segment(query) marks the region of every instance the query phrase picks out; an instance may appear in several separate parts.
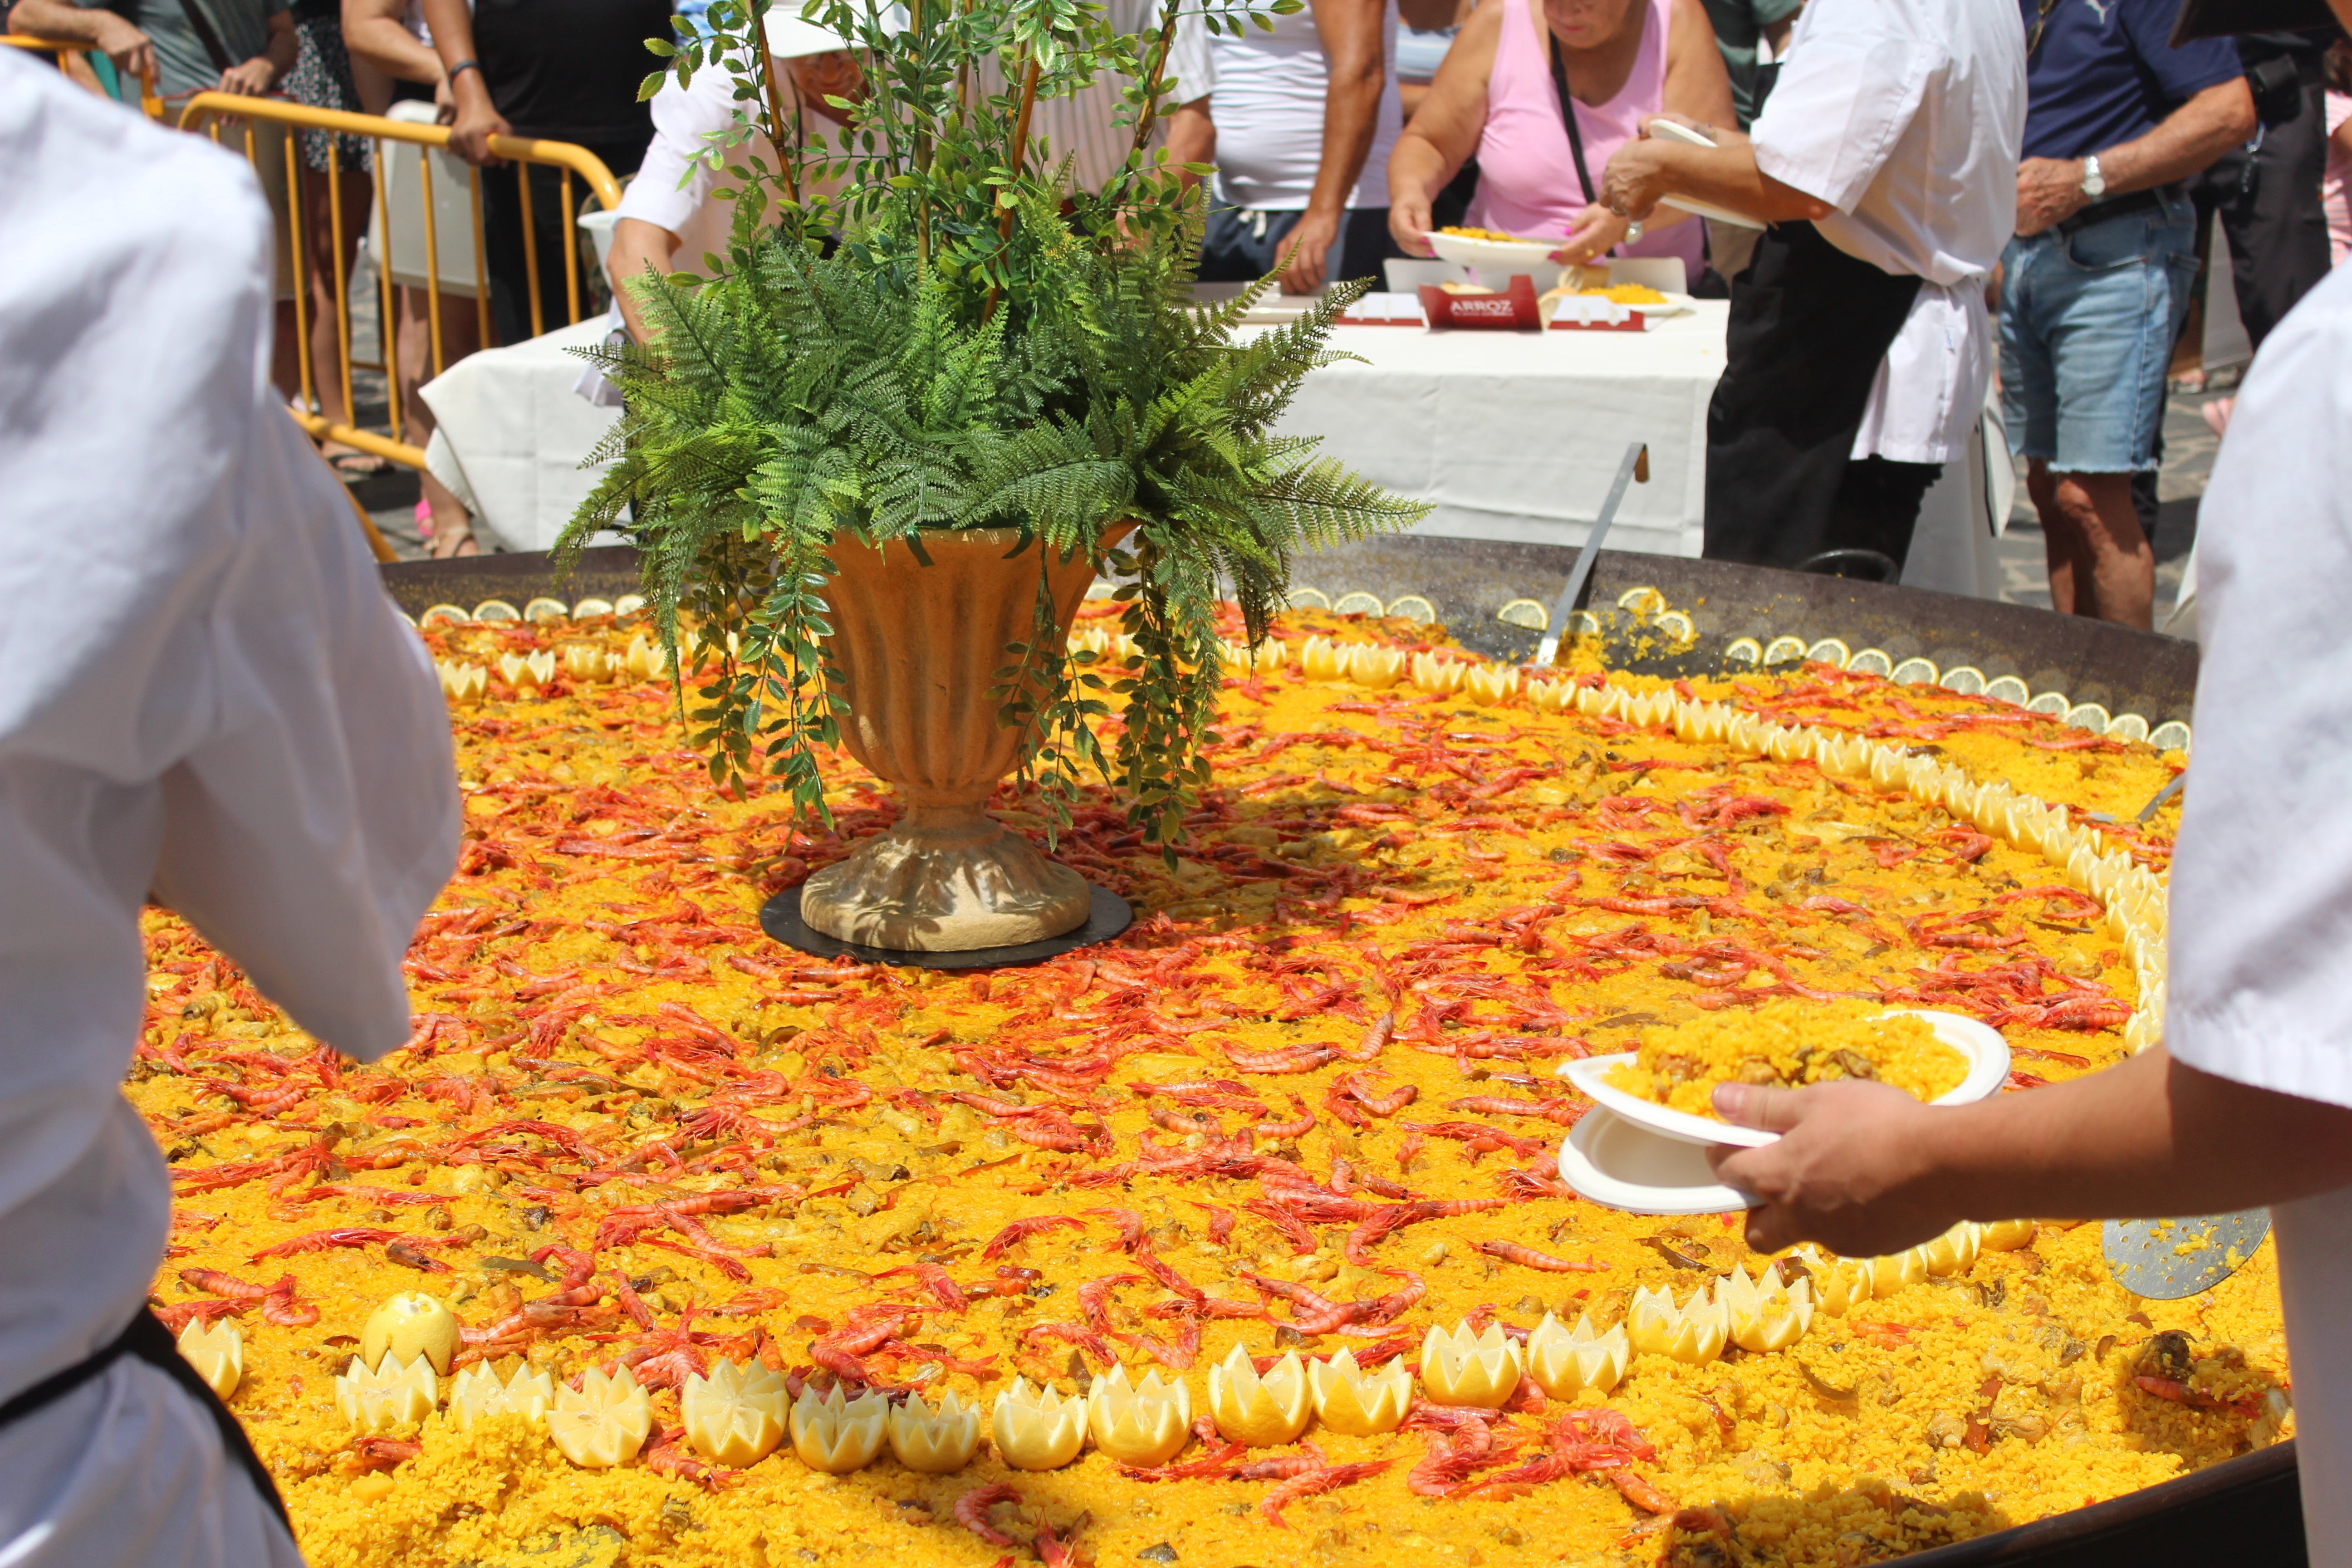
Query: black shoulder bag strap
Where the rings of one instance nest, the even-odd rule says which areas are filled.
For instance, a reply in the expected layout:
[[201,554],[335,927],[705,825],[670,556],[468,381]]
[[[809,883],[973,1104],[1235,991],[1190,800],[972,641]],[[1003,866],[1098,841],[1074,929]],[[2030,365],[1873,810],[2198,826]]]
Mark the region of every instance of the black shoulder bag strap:
[[198,41],[216,70],[224,73],[238,62],[232,60],[217,32],[198,0],[179,0],[179,5]]
[[[1551,79],[1555,87],[1575,166],[1585,202],[1591,205],[1596,199],[1595,188],[1588,169],[1581,142],[1580,131],[1557,39],[1538,11],[1538,25],[1542,26],[1549,55]],[[184,4],[194,5],[194,0],[183,0]]]

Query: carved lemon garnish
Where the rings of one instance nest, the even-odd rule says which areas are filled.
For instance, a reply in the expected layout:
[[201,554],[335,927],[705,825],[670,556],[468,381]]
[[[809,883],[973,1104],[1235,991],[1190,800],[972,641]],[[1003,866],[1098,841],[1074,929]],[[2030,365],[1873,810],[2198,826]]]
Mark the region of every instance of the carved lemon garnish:
[[1223,1363],[1212,1366],[1208,1374],[1208,1409],[1220,1433],[1229,1440],[1251,1446],[1271,1446],[1294,1442],[1304,1431],[1313,1412],[1307,1376],[1296,1352],[1291,1351],[1263,1375],[1257,1373],[1245,1348],[1236,1343]]
[[848,1473],[866,1466],[878,1455],[886,1437],[890,1405],[882,1394],[869,1392],[847,1401],[837,1385],[821,1398],[813,1387],[804,1387],[790,1414],[790,1432],[796,1453],[812,1468],[834,1474]]
[[1963,1272],[1972,1267],[1980,1250],[1982,1228],[1973,1222],[1962,1221],[1942,1235],[1916,1248],[1927,1273],[1933,1277],[1945,1277]]
[[225,1320],[207,1325],[192,1320],[183,1330],[177,1340],[178,1352],[223,1401],[228,1399],[241,1382],[243,1371],[243,1349],[241,1333],[234,1322]]
[[1497,1409],[1511,1398],[1527,1366],[1525,1348],[1504,1334],[1499,1325],[1490,1324],[1483,1334],[1474,1336],[1465,1321],[1450,1332],[1433,1326],[1424,1338],[1420,1363],[1421,1378],[1433,1402]]
[[1851,1308],[1874,1299],[1874,1264],[1867,1258],[1841,1258],[1822,1266],[1818,1275],[1818,1307],[1830,1317],[1843,1317]]
[[403,1292],[390,1297],[372,1313],[362,1329],[360,1356],[368,1366],[377,1365],[387,1353],[405,1362],[421,1354],[430,1361],[436,1374],[446,1375],[460,1342],[459,1324],[448,1307],[436,1298],[419,1292]]
[[1567,1330],[1549,1312],[1527,1341],[1528,1372],[1549,1396],[1568,1401],[1587,1388],[1605,1395],[1622,1379],[1630,1355],[1630,1342],[1622,1323],[1597,1335],[1588,1315],[1580,1315],[1573,1331]]
[[554,1384],[549,1373],[519,1363],[503,1385],[488,1364],[478,1363],[460,1371],[451,1384],[448,1406],[450,1423],[460,1432],[469,1430],[479,1419],[509,1414],[522,1415],[534,1429],[545,1430],[554,1398]]
[[1877,1257],[1871,1259],[1873,1296],[1884,1299],[1906,1287],[1921,1283],[1928,1277],[1926,1258],[1920,1248],[1915,1247],[1895,1255]]
[[618,671],[620,661],[618,658],[599,645],[580,643],[569,645],[563,649],[563,666],[567,675],[577,683],[596,683],[612,679]]
[[453,706],[472,706],[478,703],[487,692],[488,671],[485,667],[463,662],[436,661],[436,667],[446,699]]
[[1307,679],[1318,680],[1338,680],[1347,676],[1350,652],[1344,646],[1319,637],[1309,637],[1302,646],[1300,658],[1301,671]]
[[1162,1383],[1156,1370],[1148,1372],[1139,1384],[1130,1384],[1124,1365],[1114,1365],[1109,1373],[1093,1382],[1087,1402],[1089,1426],[1096,1447],[1112,1458],[1132,1465],[1151,1466],[1165,1463],[1185,1446],[1192,1416],[1190,1393],[1183,1382]]
[[1728,1334],[1728,1318],[1721,1300],[1706,1287],[1696,1290],[1686,1303],[1677,1307],[1669,1290],[1638,1288],[1624,1321],[1632,1350],[1638,1352],[1659,1353],[1693,1364],[1702,1364],[1718,1359]]
[[1065,1398],[1050,1386],[1032,1390],[1024,1378],[1016,1376],[1013,1386],[999,1394],[992,1410],[992,1436],[1001,1458],[1013,1468],[1033,1470],[1055,1469],[1076,1458],[1084,1442],[1087,1423],[1085,1403],[1075,1395]]
[[1519,687],[1519,679],[1517,670],[1509,668],[1479,666],[1471,668],[1465,678],[1462,688],[1463,694],[1475,701],[1487,705],[1500,704],[1517,694]]
[[593,1368],[583,1373],[580,1390],[559,1385],[548,1415],[549,1433],[557,1447],[573,1464],[591,1468],[614,1468],[635,1458],[650,1432],[651,1414],[647,1394],[625,1366],[608,1375]]
[[2020,1249],[2031,1244],[2037,1233],[2037,1223],[2032,1220],[2014,1219],[1990,1223],[1980,1227],[1980,1247],[1988,1251],[2001,1251]]
[[970,1462],[977,1451],[981,1428],[978,1406],[961,1405],[953,1391],[945,1392],[936,1411],[917,1393],[889,1413],[887,1439],[899,1464],[911,1470],[933,1474],[953,1472]]
[[1349,1350],[1344,1348],[1328,1361],[1308,1362],[1307,1368],[1315,1414],[1323,1426],[1341,1435],[1360,1436],[1388,1433],[1398,1428],[1412,1400],[1412,1379],[1409,1366],[1400,1357],[1378,1371],[1367,1372],[1359,1367]]
[[337,1403],[343,1416],[362,1435],[406,1428],[420,1423],[435,1407],[437,1386],[430,1362],[421,1354],[407,1363],[387,1354],[374,1369],[354,1357],[347,1372],[335,1377]]
[[1796,1342],[1808,1331],[1814,1308],[1810,1283],[1801,1278],[1786,1286],[1768,1268],[1751,1279],[1744,1268],[1736,1265],[1731,1274],[1717,1282],[1717,1291],[1727,1315],[1729,1339],[1745,1350],[1759,1353],[1782,1350]]
[[1397,684],[1406,672],[1406,656],[1401,651],[1382,648],[1369,645],[1360,645],[1349,650],[1347,671],[1356,683],[1376,689],[1385,689]]
[[622,658],[622,668],[633,677],[640,680],[658,679],[665,675],[668,668],[668,657],[666,648],[658,642],[647,638],[642,631],[634,636]]
[[1467,663],[1451,658],[1437,653],[1414,654],[1411,661],[1411,680],[1421,690],[1435,694],[1451,693],[1460,689],[1471,668]]
[[719,1360],[707,1376],[689,1374],[681,1390],[679,1410],[688,1438],[696,1450],[715,1464],[735,1468],[748,1468],[773,1451],[782,1441],[787,1425],[788,1401],[782,1376],[762,1365]]

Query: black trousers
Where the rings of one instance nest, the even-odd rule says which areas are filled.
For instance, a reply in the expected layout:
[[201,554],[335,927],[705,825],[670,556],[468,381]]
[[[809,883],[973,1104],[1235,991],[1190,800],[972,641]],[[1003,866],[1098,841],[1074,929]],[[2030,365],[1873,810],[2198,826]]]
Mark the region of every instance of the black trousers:
[[1885,272],[1836,249],[1809,223],[1776,225],[1763,235],[1732,290],[1726,367],[1709,405],[1703,554],[1708,558],[1797,569],[1832,551],[1865,550],[1887,556],[1899,571],[1906,558],[1920,502],[1940,467],[1850,458],[1877,371],[1916,299],[1920,279]]
[[[516,165],[481,171],[485,269],[490,283],[492,325],[498,345],[513,344],[561,327],[572,321],[565,273],[567,245],[575,256],[582,315],[591,313],[599,279],[592,289],[593,250],[583,248],[576,226],[567,232],[562,199],[562,171],[548,165],[527,165],[524,175],[530,182],[530,245],[526,246],[522,195]],[[634,139],[630,142],[586,144],[620,178],[635,172],[647,143]],[[531,309],[530,255],[534,249],[537,257],[540,311],[535,324]],[[571,181],[573,217],[586,209],[587,186],[577,176]],[[684,270],[699,270],[700,258],[680,258]]]
[[[1202,282],[1255,282],[1271,270],[1288,236],[1304,214],[1294,210],[1253,211],[1232,207],[1216,207],[1207,216],[1197,278]],[[1331,255],[1327,258],[1327,274],[1333,282],[1382,277],[1382,259],[1403,255],[1388,231],[1389,209],[1384,206],[1348,210]]]
[[2271,331],[2331,270],[2331,253],[2321,194],[2327,148],[2324,81],[2315,57],[2294,58],[2303,74],[2283,98],[2293,111],[2265,120],[2251,150],[2235,147],[2190,184],[2191,197],[2219,218],[2231,247],[2233,285],[2239,314],[2252,346],[2258,350]]

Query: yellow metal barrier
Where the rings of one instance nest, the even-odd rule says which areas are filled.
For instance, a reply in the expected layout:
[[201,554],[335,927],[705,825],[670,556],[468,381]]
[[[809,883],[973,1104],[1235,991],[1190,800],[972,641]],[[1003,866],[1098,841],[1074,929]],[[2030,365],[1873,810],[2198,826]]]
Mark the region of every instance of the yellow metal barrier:
[[[314,437],[335,441],[421,469],[425,449],[405,441],[392,268],[380,267],[382,362],[358,362],[356,368],[381,370],[386,377],[391,426],[389,436],[310,412],[316,399],[310,337],[323,326],[311,319],[301,239],[303,226],[296,131],[313,130],[371,139],[379,173],[374,197],[389,254],[393,218],[386,194],[387,142],[415,148],[418,158],[431,363],[436,375],[444,371],[440,257],[429,150],[447,147],[451,133],[446,127],[314,108],[277,100],[205,92],[191,97],[178,113],[181,129],[208,132],[219,143],[232,122],[242,122],[242,153],[257,166],[262,153],[254,128],[257,123],[280,127],[290,228],[294,312],[301,398],[290,412]],[[599,157],[574,143],[494,135],[489,149],[511,163],[519,187],[531,334],[547,331],[528,172],[533,164],[560,170],[567,322],[577,323],[583,311],[574,176],[608,212],[620,205],[620,185]],[[348,258],[351,255],[341,192],[341,142],[333,134],[327,140],[329,216],[333,235],[335,323],[343,409],[353,411]],[[482,212],[482,169],[469,168],[477,342],[492,342]]]
[[[0,45],[37,52],[45,52],[58,56],[61,65],[67,56],[84,56],[98,52],[94,45],[76,41],[54,39],[27,35],[0,34]],[[149,118],[161,120],[164,107],[157,91],[155,77],[152,69],[142,76],[141,107]]]

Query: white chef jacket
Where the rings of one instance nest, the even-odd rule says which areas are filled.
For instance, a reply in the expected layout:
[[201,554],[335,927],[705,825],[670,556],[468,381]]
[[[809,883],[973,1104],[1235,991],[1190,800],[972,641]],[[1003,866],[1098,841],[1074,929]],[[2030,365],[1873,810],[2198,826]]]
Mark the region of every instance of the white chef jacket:
[[[0,231],[11,240],[0,296],[0,1401],[106,1346],[141,1309],[163,1259],[171,1190],[156,1143],[118,1089],[142,1028],[146,964],[138,916],[152,889],[319,1038],[365,1059],[396,1049],[409,1031],[400,960],[418,917],[451,871],[460,826],[446,711],[422,644],[394,616],[339,488],[268,385],[273,272],[269,210],[243,160],[85,94],[13,49],[0,56]],[[297,1552],[222,1448],[209,1416],[156,1369],[131,1359],[0,1433],[0,1562],[11,1568],[295,1563]]]
[[[2341,614],[2352,584],[2352,269],[2336,268],[2268,337],[2242,390],[2200,511],[2199,626],[2201,647],[2195,754],[2170,879],[2168,1047],[2177,1059],[2201,1070],[2277,1091],[2352,1108],[2352,828],[2344,808],[2352,755],[2352,681],[2346,675]],[[2352,1296],[2352,1188],[2273,1208],[2292,1367],[2304,1505],[2313,1568],[2352,1568],[2352,1348],[2345,1332],[2344,1305]]]
[[1990,370],[1992,335],[1981,292],[2015,226],[2015,181],[2027,106],[2023,39],[2014,0],[1811,0],[1798,18],[1776,85],[1752,128],[1754,155],[1761,172],[1837,209],[1816,226],[1836,247],[1886,272],[1920,276],[1923,285],[1879,372],[1852,456],[1940,464],[1958,455],[1980,407]]

